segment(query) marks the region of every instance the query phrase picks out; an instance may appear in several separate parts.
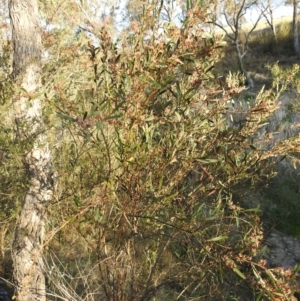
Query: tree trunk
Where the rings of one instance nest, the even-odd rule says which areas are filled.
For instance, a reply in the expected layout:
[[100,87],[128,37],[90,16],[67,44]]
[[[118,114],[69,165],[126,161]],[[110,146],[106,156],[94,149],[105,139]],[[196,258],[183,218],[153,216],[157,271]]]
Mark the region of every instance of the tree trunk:
[[238,63],[238,64],[240,72],[244,75],[246,79],[246,83],[245,83],[248,88],[252,88],[254,87],[254,83],[250,75],[245,69],[243,63],[243,56],[240,49],[238,38],[236,36],[235,43],[237,53]]
[[300,56],[300,47],[299,42],[298,25],[298,0],[293,0],[293,35],[294,49],[297,56]]
[[12,28],[12,36],[14,52],[13,59],[13,71],[16,87],[22,88],[17,90],[13,101],[19,142],[27,149],[24,155],[24,166],[27,172],[29,183],[29,189],[25,196],[17,227],[16,227],[12,253],[14,265],[14,279],[16,283],[18,299],[22,301],[45,300],[45,279],[43,273],[42,257],[45,221],[45,207],[52,197],[53,191],[53,176],[52,159],[44,129],[42,117],[42,104],[37,94],[41,86],[41,32],[37,0],[9,0],[9,9]]
[[278,42],[276,28],[274,20],[274,16],[272,6],[272,0],[268,0],[268,9],[270,17],[270,23],[267,18],[267,22],[269,23],[272,30],[275,42],[275,48],[274,46],[275,50],[274,48],[275,53],[278,53]]

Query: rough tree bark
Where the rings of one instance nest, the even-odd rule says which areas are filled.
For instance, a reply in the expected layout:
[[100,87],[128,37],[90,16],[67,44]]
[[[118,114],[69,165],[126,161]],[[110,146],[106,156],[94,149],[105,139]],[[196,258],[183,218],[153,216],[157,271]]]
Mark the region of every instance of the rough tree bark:
[[25,196],[17,227],[16,227],[12,253],[14,265],[14,279],[16,283],[18,299],[22,301],[45,300],[45,279],[43,273],[42,257],[45,220],[45,207],[52,197],[53,191],[53,176],[52,159],[44,129],[42,114],[43,105],[38,97],[39,90],[41,86],[41,52],[42,48],[40,23],[37,0],[9,0],[9,7],[10,16],[12,27],[13,53],[13,73],[16,85],[16,93],[13,101],[16,121],[17,135],[19,142],[30,146],[24,155],[24,165],[27,172],[29,183],[29,188]]

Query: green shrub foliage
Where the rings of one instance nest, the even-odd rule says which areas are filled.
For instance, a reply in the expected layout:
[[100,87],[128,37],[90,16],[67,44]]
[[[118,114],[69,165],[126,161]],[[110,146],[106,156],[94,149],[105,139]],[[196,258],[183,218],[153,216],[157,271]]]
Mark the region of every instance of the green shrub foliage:
[[[159,19],[154,5],[144,6],[142,21],[130,23],[128,32],[115,41],[104,27],[94,28],[95,39],[100,43],[96,46],[81,34],[70,44],[60,47],[58,56],[49,48],[49,59],[44,68],[45,100],[46,104],[45,115],[49,125],[59,182],[53,203],[49,208],[49,234],[46,243],[49,247],[46,263],[52,262],[48,272],[49,291],[70,300],[107,300],[111,301],[158,300],[254,300],[274,300],[279,296],[284,300],[290,300],[293,290],[282,277],[266,269],[263,262],[253,262],[263,238],[257,209],[244,209],[231,199],[233,191],[242,185],[249,187],[268,174],[274,160],[283,153],[288,156],[289,144],[276,144],[269,149],[257,138],[257,133],[277,107],[277,99],[288,83],[298,71],[297,67],[284,73],[285,81],[275,81],[272,90],[260,92],[247,109],[232,105],[243,88],[231,82],[221,84],[211,71],[222,55],[222,42],[204,31],[206,19],[206,8],[189,8],[181,28],[167,22],[158,29]],[[236,124],[234,118],[236,114],[242,116]],[[70,280],[62,280],[67,273]]]

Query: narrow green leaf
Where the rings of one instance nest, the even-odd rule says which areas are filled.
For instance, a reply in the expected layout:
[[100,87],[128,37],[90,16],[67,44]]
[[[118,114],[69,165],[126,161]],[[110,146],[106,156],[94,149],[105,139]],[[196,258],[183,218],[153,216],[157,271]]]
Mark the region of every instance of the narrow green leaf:
[[252,268],[252,270],[257,281],[259,281],[261,277],[260,276],[257,272],[255,268]]
[[153,121],[154,120],[154,116],[152,114],[151,116],[145,119],[145,121],[150,122],[148,121]]
[[164,198],[164,202],[169,203],[169,201],[173,199],[177,196],[179,192],[177,192],[175,193],[170,195]]
[[202,163],[205,164],[209,164],[216,163],[219,161],[216,159],[199,159],[197,161]]
[[66,120],[70,121],[75,122],[75,119],[73,117],[63,114],[59,112],[57,112],[57,116],[62,119],[65,120]]
[[214,242],[218,241],[225,240],[229,237],[227,236],[217,236],[219,237],[215,237],[206,241],[210,242]]
[[164,176],[161,176],[160,180],[159,181],[159,185],[158,190],[160,191],[162,187],[163,183]]
[[288,155],[284,155],[279,161],[279,162],[283,161],[286,157]]
[[97,207],[95,211],[94,220],[97,221],[101,218],[100,217],[99,207]]
[[233,271],[239,276],[243,279],[246,279],[245,275],[237,268],[233,268]]
[[28,93],[27,90],[23,87],[22,87],[19,89],[27,94]]
[[82,205],[82,204],[81,200],[76,194],[74,197],[74,201],[77,207],[78,206]]
[[99,81],[97,85],[97,87],[98,89],[101,85],[104,79],[102,79],[100,80]]
[[236,219],[236,225],[238,229],[240,225],[239,218],[238,217],[234,218]]
[[211,70],[216,66],[213,65],[209,67],[203,72],[205,73],[209,72]]
[[248,212],[261,213],[261,209],[258,207],[254,208],[252,208],[244,210],[244,212]]

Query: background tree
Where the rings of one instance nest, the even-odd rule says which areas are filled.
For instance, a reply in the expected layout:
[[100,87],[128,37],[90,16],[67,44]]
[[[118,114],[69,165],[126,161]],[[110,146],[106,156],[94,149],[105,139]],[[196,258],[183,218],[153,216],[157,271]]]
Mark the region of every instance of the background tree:
[[52,158],[47,141],[42,115],[43,107],[40,97],[41,77],[41,54],[42,50],[40,22],[37,1],[33,0],[22,1],[13,0],[9,2],[9,10],[12,26],[13,58],[13,74],[15,82],[15,90],[13,103],[16,123],[16,131],[18,142],[24,146],[24,164],[28,177],[28,191],[25,196],[19,220],[15,232],[15,237],[13,245],[14,277],[16,284],[18,300],[45,300],[45,281],[42,260],[45,226],[46,206],[52,198],[54,177],[52,165]]
[[297,0],[289,0],[285,1],[285,4],[292,5],[293,7],[293,17],[292,21],[293,39],[293,45],[295,53],[298,56],[300,56],[300,47],[299,40],[298,23],[298,19],[299,1]]
[[[160,35],[153,31],[160,19],[155,6],[146,4],[139,20],[130,23],[128,35],[115,41],[104,26],[95,30],[100,47],[79,39],[73,45],[73,51],[63,54],[68,57],[63,68],[58,68],[55,75],[49,74],[48,81],[53,82],[54,89],[47,90],[45,102],[52,104],[57,114],[51,115],[52,123],[58,116],[64,127],[64,135],[56,160],[60,176],[60,190],[49,210],[52,214],[48,259],[50,290],[62,298],[73,300],[93,298],[104,300],[151,300],[155,299],[216,300],[230,297],[228,287],[233,288],[233,293],[244,300],[253,300],[255,293],[275,298],[274,287],[288,300],[293,292],[272,281],[274,273],[252,259],[257,253],[263,234],[255,209],[242,208],[232,200],[239,184],[250,185],[249,178],[255,183],[275,156],[280,154],[282,148],[279,144],[270,149],[265,147],[270,142],[265,136],[253,144],[254,136],[276,108],[276,100],[288,81],[277,82],[271,90],[259,94],[246,110],[237,109],[232,111],[228,108],[228,100],[236,97],[239,90],[236,83],[231,83],[231,89],[223,91],[212,73],[213,66],[220,56],[220,41],[208,37],[202,29],[206,24],[205,7],[190,7],[182,29],[168,21],[164,25],[164,32]],[[230,115],[243,115],[241,127],[229,122]],[[297,70],[288,70],[281,78],[293,78]],[[69,287],[71,281],[64,282],[63,274],[72,279],[72,291]],[[89,87],[91,94],[81,93]],[[268,275],[264,280],[256,275]],[[54,63],[48,62],[46,70]]]
[[278,44],[277,35],[274,17],[274,10],[278,8],[282,5],[283,5],[283,2],[274,4],[274,1],[270,0],[267,0],[266,3],[264,2],[261,3],[261,9],[263,13],[265,19],[271,28],[274,38],[276,45],[276,52],[278,49]]
[[299,41],[298,24],[298,0],[293,0],[293,40],[294,50],[297,56],[300,56],[300,46]]
[[[258,0],[252,0],[250,1],[246,0],[238,1],[224,0],[219,2],[221,14],[218,21],[211,21],[225,32],[227,38],[234,43],[237,56],[238,64],[240,72],[244,75],[246,79],[246,83],[249,87],[253,87],[254,85],[253,81],[249,73],[244,67],[243,58],[247,54],[249,46],[249,39],[251,35],[257,26],[263,15],[264,10],[259,12],[253,24],[249,27],[243,29],[243,23],[245,23],[245,16],[248,10],[254,9],[258,6],[259,2]],[[223,17],[226,23],[221,22]]]
[[[263,233],[259,210],[248,205],[248,197],[257,182],[264,183],[283,156],[292,157],[299,148],[299,136],[279,142],[272,133],[264,134],[267,124],[278,106],[278,99],[293,79],[299,77],[299,67],[281,69],[277,66],[271,69],[273,83],[271,87],[254,95],[242,94],[237,75],[233,73],[226,80],[225,88],[219,84],[214,66],[223,56],[222,42],[205,32],[208,20],[206,1],[187,3],[180,28],[160,15],[160,8],[168,8],[170,4],[148,2],[140,6],[136,16],[124,25],[121,36],[107,29],[106,21],[96,22],[83,0],[79,3],[66,1],[59,3],[46,1],[41,7],[41,15],[50,24],[42,35],[45,47],[42,69],[43,87],[39,88],[39,96],[43,104],[43,133],[47,133],[49,147],[53,152],[53,161],[59,176],[59,185],[47,207],[47,234],[43,244],[48,247],[44,255],[44,271],[47,277],[46,295],[48,300],[118,300],[122,301],[219,300],[239,299],[247,301],[256,299],[275,300],[279,295],[282,300],[292,300],[296,271],[280,272],[266,268],[264,261],[260,261],[260,249]],[[11,151],[17,148],[15,136],[6,132],[8,127],[1,118],[0,140],[10,154],[0,164],[0,175],[7,185],[5,199],[15,200],[30,183],[15,174],[20,167],[20,158]],[[21,149],[30,151],[36,137],[18,140]],[[93,36],[76,32],[77,24],[93,32]],[[239,106],[243,101],[247,106]]]

